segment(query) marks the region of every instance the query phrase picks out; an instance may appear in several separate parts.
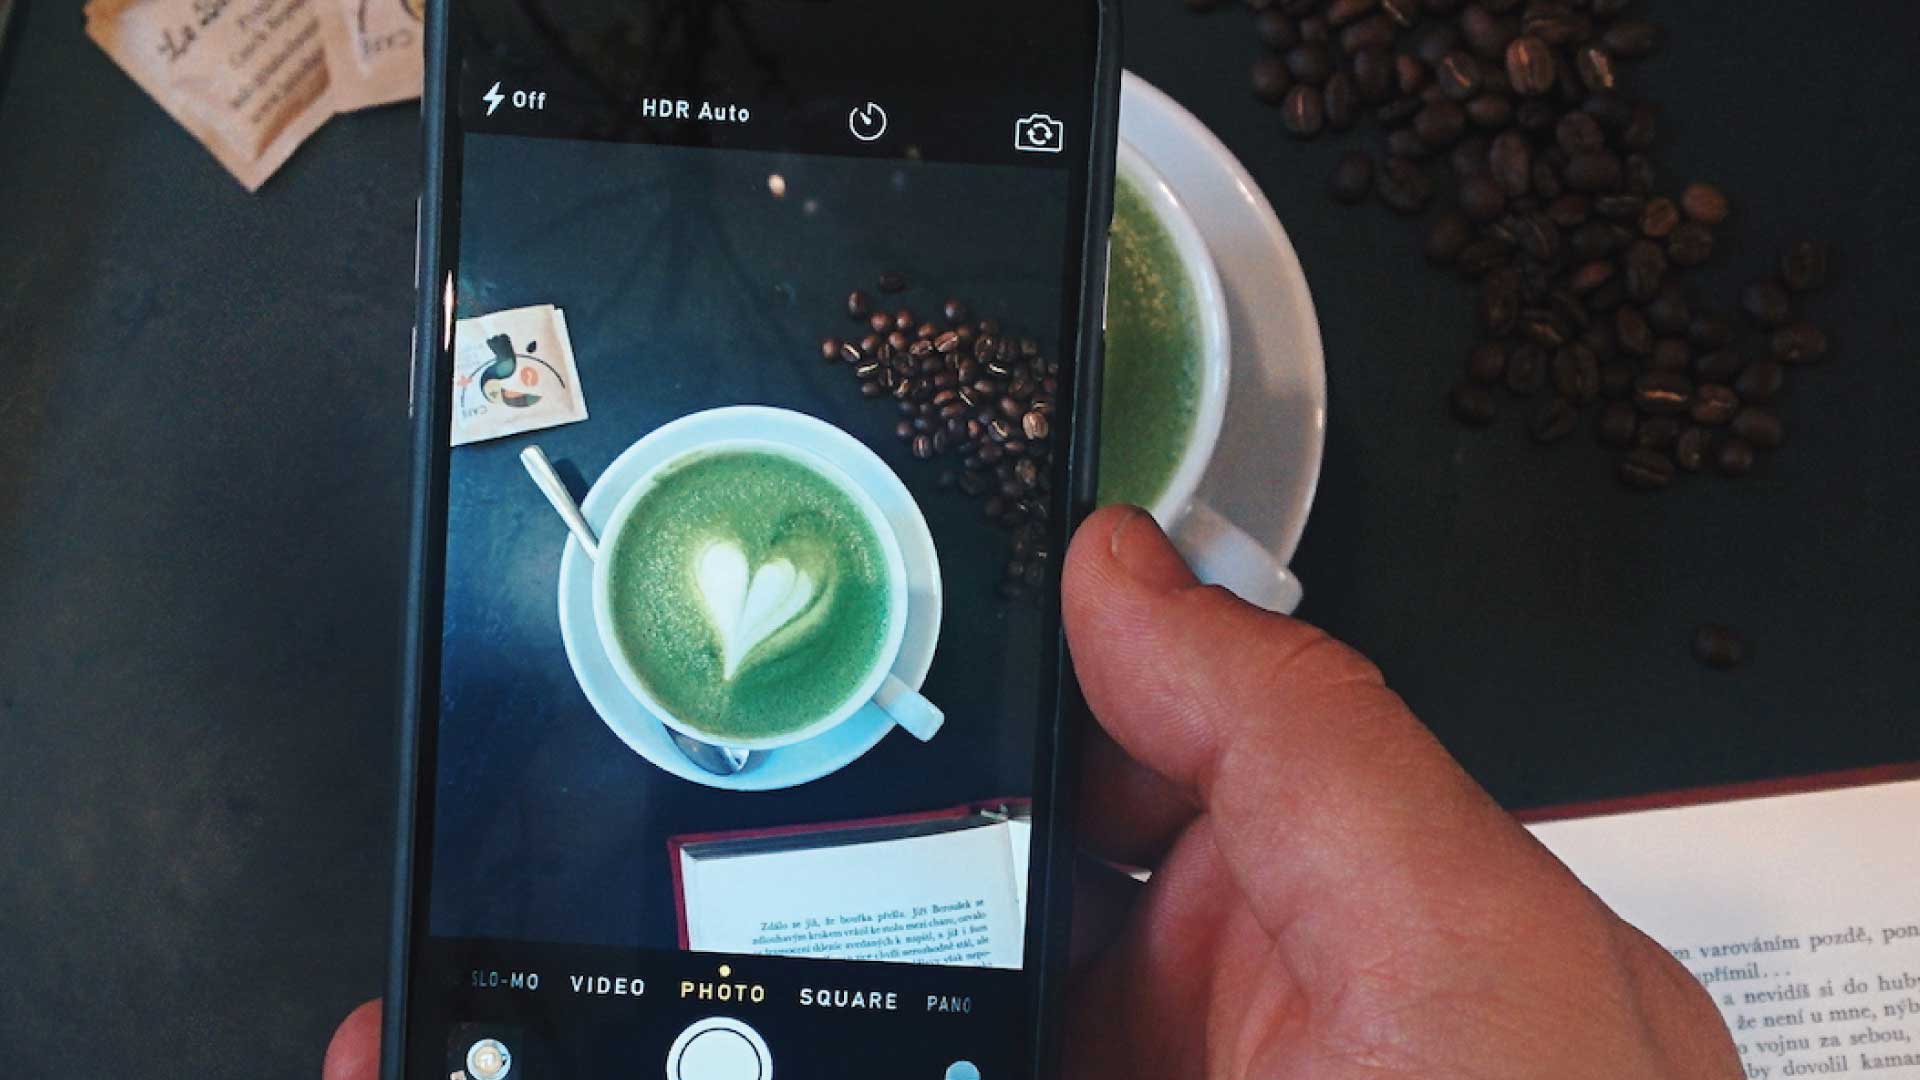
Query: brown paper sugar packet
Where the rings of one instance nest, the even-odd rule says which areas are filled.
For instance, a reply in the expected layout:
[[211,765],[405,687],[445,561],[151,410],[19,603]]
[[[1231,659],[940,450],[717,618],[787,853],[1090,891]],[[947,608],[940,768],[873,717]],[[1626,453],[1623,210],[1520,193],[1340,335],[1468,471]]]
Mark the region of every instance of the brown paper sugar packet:
[[335,110],[344,112],[420,97],[423,77],[423,24],[425,0],[314,0],[320,4]]
[[88,35],[179,123],[189,130],[249,191],[256,190],[333,112],[316,0],[94,0],[85,7]]

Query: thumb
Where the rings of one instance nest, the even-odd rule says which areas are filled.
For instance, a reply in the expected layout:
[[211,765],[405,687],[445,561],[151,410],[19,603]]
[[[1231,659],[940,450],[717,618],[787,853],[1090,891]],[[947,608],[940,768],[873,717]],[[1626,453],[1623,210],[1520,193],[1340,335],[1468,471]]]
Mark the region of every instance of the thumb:
[[1462,876],[1498,877],[1505,871],[1558,872],[1557,864],[1465,774],[1362,656],[1305,623],[1247,605],[1220,588],[1199,585],[1149,515],[1134,508],[1107,508],[1090,517],[1074,537],[1064,571],[1063,614],[1072,655],[1087,700],[1105,731],[1136,761],[1164,778],[1210,820],[1222,856],[1262,922],[1271,930],[1333,906],[1350,918],[1372,902],[1403,917],[1430,905],[1432,895],[1461,896]]

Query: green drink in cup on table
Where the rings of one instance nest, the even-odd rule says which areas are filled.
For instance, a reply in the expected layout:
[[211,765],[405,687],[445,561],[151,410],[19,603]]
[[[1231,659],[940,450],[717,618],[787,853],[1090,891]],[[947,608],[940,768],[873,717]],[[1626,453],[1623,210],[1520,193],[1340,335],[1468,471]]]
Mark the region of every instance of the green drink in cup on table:
[[1166,493],[1194,438],[1200,403],[1205,360],[1198,297],[1173,239],[1136,180],[1123,171],[1117,184],[1111,245],[1098,500],[1103,504],[1125,502],[1151,508]]
[[775,749],[824,733],[872,702],[923,740],[939,728],[940,712],[891,676],[905,627],[907,596],[902,551],[887,519],[864,491],[835,466],[799,448],[749,440],[727,440],[673,456],[632,488],[612,513],[595,562],[595,615],[609,658],[628,687],[663,723],[702,742],[746,749]]

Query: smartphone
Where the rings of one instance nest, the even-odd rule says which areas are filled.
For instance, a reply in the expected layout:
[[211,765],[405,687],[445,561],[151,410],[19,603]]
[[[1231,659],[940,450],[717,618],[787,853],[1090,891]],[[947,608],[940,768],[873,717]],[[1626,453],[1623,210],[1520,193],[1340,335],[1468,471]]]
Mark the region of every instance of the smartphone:
[[390,1080],[645,1076],[684,1080],[1049,1077],[1069,905],[1071,778],[1079,707],[1059,626],[1058,569],[1072,524],[1089,509],[1118,100],[1118,26],[1107,2],[1012,0],[451,0],[429,5],[415,374],[415,500],[396,911],[385,1045]]

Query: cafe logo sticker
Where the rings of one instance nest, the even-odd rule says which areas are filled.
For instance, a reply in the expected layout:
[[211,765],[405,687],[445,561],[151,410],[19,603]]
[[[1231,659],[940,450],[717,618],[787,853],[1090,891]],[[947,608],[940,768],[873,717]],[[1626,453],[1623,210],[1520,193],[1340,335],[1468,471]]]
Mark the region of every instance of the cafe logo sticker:
[[451,445],[455,446],[558,426],[587,418],[564,313],[554,305],[537,305],[458,320],[455,325]]

